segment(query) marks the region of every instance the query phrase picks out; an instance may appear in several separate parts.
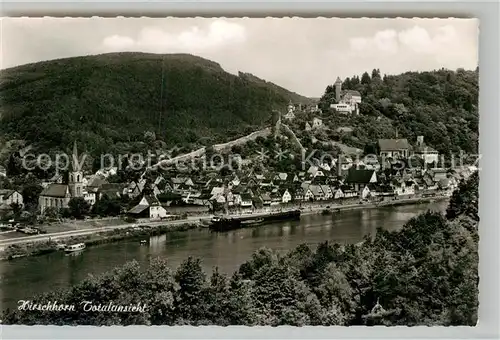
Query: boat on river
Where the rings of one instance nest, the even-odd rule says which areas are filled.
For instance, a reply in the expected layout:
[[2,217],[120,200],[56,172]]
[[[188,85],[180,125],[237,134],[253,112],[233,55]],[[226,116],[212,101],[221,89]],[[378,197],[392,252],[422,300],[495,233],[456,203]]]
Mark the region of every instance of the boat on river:
[[264,223],[264,219],[262,218],[256,218],[258,219],[246,220],[242,221],[241,224],[243,227],[247,227],[260,225]]
[[79,244],[67,245],[64,250],[68,253],[81,251],[82,250],[86,248],[86,245],[83,243],[77,243]]
[[211,225],[208,227],[213,231],[222,232],[236,229],[257,226],[277,221],[294,220],[300,219],[301,210],[289,210],[291,211],[286,211],[252,214],[244,215],[222,216],[215,216],[211,221]]

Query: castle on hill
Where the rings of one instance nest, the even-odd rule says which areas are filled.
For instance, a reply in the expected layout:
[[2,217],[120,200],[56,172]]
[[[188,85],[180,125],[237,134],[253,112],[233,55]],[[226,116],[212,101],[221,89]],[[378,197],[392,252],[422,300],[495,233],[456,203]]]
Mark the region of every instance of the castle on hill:
[[338,76],[336,82],[334,83],[335,91],[336,104],[331,104],[330,107],[334,109],[338,112],[345,113],[352,113],[359,114],[359,104],[362,100],[361,95],[358,91],[352,90],[342,90],[342,81]]

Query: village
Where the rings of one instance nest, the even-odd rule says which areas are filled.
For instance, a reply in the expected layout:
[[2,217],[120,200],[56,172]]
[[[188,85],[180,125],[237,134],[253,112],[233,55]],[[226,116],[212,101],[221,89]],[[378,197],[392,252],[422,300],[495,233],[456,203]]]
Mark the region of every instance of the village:
[[[449,197],[460,181],[466,178],[475,170],[473,166],[446,168],[407,167],[398,169],[395,165],[410,157],[422,157],[426,163],[435,164],[438,155],[421,153],[429,148],[423,146],[423,141],[421,137],[413,148],[406,139],[382,139],[378,141],[380,152],[377,158],[369,154],[364,157],[343,155],[328,162],[321,163],[315,158],[310,166],[302,171],[285,172],[259,171],[245,167],[227,173],[209,169],[202,174],[195,175],[170,169],[165,171],[144,171],[137,179],[121,183],[113,182],[120,170],[116,167],[102,169],[93,174],[86,174],[80,170],[70,170],[65,180],[61,174],[41,184],[43,188],[38,197],[38,207],[39,217],[65,218],[101,218],[109,216],[125,216],[131,220],[154,221],[183,218],[188,215],[221,214],[237,214],[288,209],[301,209],[340,205],[361,204],[427,197]],[[22,220],[24,203],[22,193],[12,189],[1,189],[0,194],[0,209],[4,222],[16,223]],[[75,142],[73,156],[78,160],[78,150]],[[79,215],[70,212],[79,209]]]
[[[356,205],[358,209],[369,204],[400,200],[415,201],[419,198],[440,197],[449,197],[457,187],[459,182],[476,170],[474,166],[455,165],[443,166],[439,153],[424,142],[424,137],[420,136],[412,143],[406,138],[398,138],[396,130],[396,138],[376,140],[378,154],[367,154],[356,148],[345,147],[333,157],[316,156],[301,162],[301,167],[292,171],[280,171],[262,164],[264,151],[255,157],[236,158],[241,162],[236,169],[212,165],[200,172],[179,167],[179,162],[190,158],[194,162],[204,158],[208,152],[206,147],[170,159],[167,167],[147,168],[143,161],[140,169],[130,170],[132,163],[128,163],[125,168],[104,166],[94,173],[85,172],[74,163],[80,157],[76,140],[73,145],[72,160],[69,170],[41,183],[41,190],[35,198],[37,204],[36,213],[26,211],[22,191],[14,189],[0,188],[0,220],[8,227],[21,225],[20,230],[36,233],[30,225],[65,219],[96,219],[121,216],[130,221],[159,221],[169,219],[181,219],[187,216],[213,214],[241,214],[291,209],[320,210],[324,207]],[[223,160],[234,148],[259,139],[271,146],[277,141],[284,140],[304,155],[306,150],[290,126],[303,129],[302,133],[310,133],[312,141],[317,142],[315,134],[326,129],[321,118],[322,110],[317,105],[304,105],[290,101],[283,116],[278,112],[273,112],[271,127],[214,147],[212,151],[218,151]],[[335,104],[330,104],[329,112],[339,116],[359,116],[359,104],[363,101],[358,91],[342,90],[342,81],[338,77],[334,85]],[[8,181],[6,169],[0,166],[0,177]],[[350,128],[340,128],[342,132]],[[254,166],[257,161],[261,167]]]

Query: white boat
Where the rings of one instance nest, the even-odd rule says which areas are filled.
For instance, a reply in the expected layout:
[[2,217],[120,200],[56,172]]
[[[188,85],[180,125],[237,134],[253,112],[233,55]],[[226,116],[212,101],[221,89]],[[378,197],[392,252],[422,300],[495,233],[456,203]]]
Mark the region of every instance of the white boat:
[[57,244],[56,247],[57,250],[65,250],[67,246],[68,245],[64,244],[60,243],[61,244]]
[[212,216],[211,222],[217,222],[221,221],[221,217],[219,216],[214,216],[213,218]]
[[74,252],[83,250],[86,247],[84,243],[77,243],[79,244],[67,245],[65,248],[65,252]]

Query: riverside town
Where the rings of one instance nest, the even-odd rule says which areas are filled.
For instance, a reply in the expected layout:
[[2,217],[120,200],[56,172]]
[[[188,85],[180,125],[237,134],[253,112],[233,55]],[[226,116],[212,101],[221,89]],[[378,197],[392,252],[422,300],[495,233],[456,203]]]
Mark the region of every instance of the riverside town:
[[[98,19],[65,20],[46,17],[39,20],[38,29],[68,44],[67,53],[56,47],[61,43],[47,39],[47,54],[30,47],[43,36],[29,24],[26,37],[17,18],[2,20],[3,30],[33,52],[30,58],[17,44],[7,51],[1,68],[0,109],[0,319],[6,325],[113,325],[376,326],[476,326],[478,306],[478,237],[479,134],[477,41],[478,21],[471,19],[256,19]],[[81,27],[96,27],[95,48]],[[285,44],[282,37],[293,32],[293,39]]]

